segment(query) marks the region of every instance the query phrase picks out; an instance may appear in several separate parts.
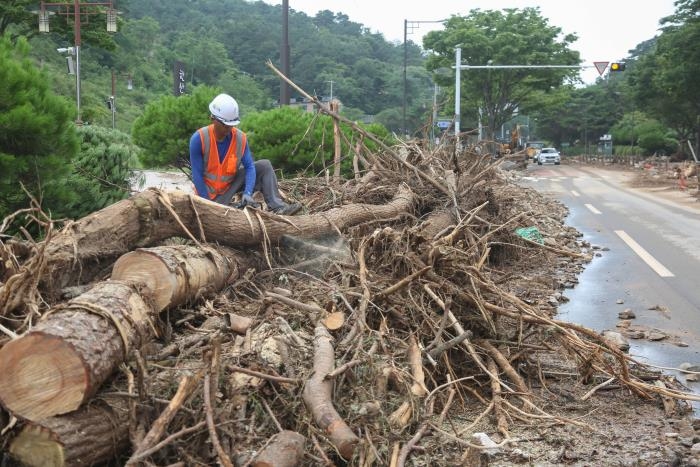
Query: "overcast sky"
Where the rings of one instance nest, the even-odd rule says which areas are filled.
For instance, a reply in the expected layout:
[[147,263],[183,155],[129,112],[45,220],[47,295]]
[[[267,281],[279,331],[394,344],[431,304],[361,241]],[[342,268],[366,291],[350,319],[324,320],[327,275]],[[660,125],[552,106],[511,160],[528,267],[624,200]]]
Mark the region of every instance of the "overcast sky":
[[[381,32],[387,40],[403,43],[404,33],[404,20],[415,21],[429,21],[445,19],[453,15],[467,16],[471,9],[491,10],[509,8],[539,7],[543,17],[547,18],[550,24],[561,28],[564,33],[576,33],[579,38],[571,47],[579,51],[584,65],[592,66],[595,61],[618,61],[628,56],[628,51],[640,43],[658,34],[659,20],[675,11],[673,0],[512,0],[416,0],[412,1],[374,0],[289,0],[290,8],[313,16],[321,10],[346,13],[350,20],[364,25],[374,32]],[[422,23],[408,35],[409,39],[422,45],[422,36],[429,31],[442,28],[439,24]],[[599,76],[595,68],[582,70],[582,77],[586,83],[592,83]],[[282,0],[263,0],[270,4],[281,4]]]

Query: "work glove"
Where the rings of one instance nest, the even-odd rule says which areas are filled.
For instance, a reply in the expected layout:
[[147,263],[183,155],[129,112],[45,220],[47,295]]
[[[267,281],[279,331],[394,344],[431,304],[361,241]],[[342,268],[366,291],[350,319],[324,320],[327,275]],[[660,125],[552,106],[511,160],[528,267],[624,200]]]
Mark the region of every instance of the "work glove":
[[256,202],[251,195],[245,194],[243,194],[240,202],[237,206],[237,208],[242,209],[247,206],[251,207],[252,208],[258,208],[260,207],[260,203]]

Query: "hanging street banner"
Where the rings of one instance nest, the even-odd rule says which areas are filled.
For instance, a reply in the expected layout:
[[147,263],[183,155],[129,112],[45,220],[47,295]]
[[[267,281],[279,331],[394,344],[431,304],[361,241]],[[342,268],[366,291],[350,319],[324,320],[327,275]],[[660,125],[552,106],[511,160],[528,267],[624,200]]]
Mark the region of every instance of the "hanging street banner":
[[173,72],[174,83],[173,92],[175,96],[179,96],[185,93],[186,90],[185,73],[184,63],[180,61],[176,61],[174,65]]

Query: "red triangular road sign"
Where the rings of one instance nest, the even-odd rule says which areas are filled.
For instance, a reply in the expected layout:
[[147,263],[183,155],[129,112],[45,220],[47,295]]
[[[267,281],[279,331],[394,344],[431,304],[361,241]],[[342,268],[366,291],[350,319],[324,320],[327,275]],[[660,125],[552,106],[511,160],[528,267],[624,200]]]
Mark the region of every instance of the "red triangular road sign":
[[604,61],[606,62],[600,61],[595,61],[597,62],[593,62],[595,67],[601,76],[606,69],[609,63],[610,62]]

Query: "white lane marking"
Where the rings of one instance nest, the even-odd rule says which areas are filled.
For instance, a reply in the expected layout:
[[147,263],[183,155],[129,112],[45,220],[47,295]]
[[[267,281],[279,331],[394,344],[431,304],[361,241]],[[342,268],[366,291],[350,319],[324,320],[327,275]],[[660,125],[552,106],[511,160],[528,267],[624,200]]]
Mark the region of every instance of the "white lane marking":
[[575,197],[579,197],[580,195],[577,191],[573,190],[571,190],[572,195]]
[[600,211],[592,205],[590,204],[585,204],[586,207],[593,213],[598,215],[602,214],[601,211]]
[[674,277],[674,274],[672,273],[650,254],[634,240],[623,230],[616,230],[615,232],[637,255],[661,277]]

